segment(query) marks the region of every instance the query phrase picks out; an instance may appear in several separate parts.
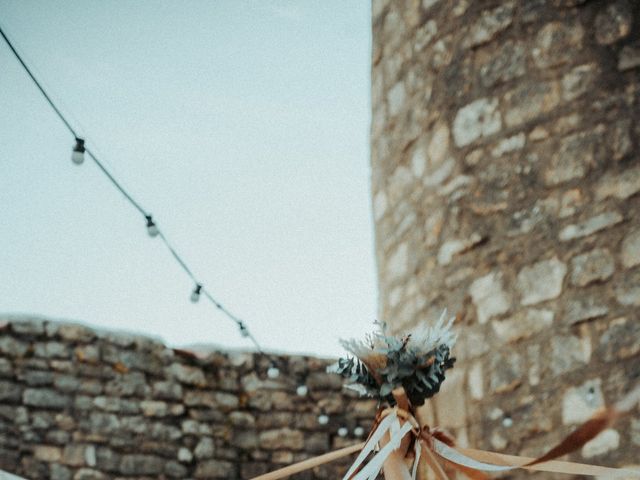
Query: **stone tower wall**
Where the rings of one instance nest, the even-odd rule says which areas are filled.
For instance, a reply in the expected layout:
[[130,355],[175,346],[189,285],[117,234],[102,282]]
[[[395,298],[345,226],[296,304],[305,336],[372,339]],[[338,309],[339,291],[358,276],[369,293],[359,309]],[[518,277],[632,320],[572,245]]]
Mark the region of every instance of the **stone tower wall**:
[[[141,479],[145,478],[246,479],[309,457],[358,442],[353,430],[361,426],[367,434],[375,412],[375,402],[357,399],[341,390],[342,378],[324,371],[331,361],[299,356],[278,356],[274,358],[282,374],[276,379],[267,378],[268,360],[261,356],[243,353],[212,353],[202,357],[169,348],[150,338],[94,331],[78,325],[44,321],[0,319],[0,469],[31,479],[74,480]],[[348,467],[349,459],[297,475],[298,479],[338,479]],[[297,387],[304,384],[309,389],[306,396],[297,395]],[[323,413],[329,416],[328,424],[320,425],[317,418]],[[341,427],[349,429],[346,436],[337,435]]]
[[[372,185],[380,295],[380,316],[400,332],[428,319],[436,319],[445,306],[456,317],[460,340],[454,352],[460,360],[444,384],[446,388],[424,412],[433,423],[451,428],[462,442],[479,448],[531,455],[539,453],[604,404],[612,404],[639,381],[640,373],[640,94],[640,3],[634,1],[537,0],[515,1],[425,0],[377,0],[373,1],[372,128]],[[640,419],[625,418],[573,456],[575,460],[617,465],[639,463]]]

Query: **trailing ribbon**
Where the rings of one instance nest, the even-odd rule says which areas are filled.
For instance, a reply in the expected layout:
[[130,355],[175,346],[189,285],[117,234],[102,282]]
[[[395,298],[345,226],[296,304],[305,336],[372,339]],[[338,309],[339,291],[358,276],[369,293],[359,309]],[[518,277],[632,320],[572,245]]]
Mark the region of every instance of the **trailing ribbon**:
[[[602,476],[613,478],[625,475],[640,478],[640,471],[554,460],[561,456],[574,451],[581,447],[611,425],[618,418],[629,413],[640,400],[640,386],[613,407],[601,410],[541,457],[533,458],[456,447],[452,439],[442,432],[425,426],[421,427],[407,407],[409,402],[401,398],[402,392],[393,392],[398,398],[398,406],[379,411],[370,435],[365,443],[343,449],[257,477],[252,480],[277,480],[298,472],[329,462],[358,451],[358,456],[342,480],[374,480],[384,467],[386,480],[415,480],[421,459],[433,470],[439,480],[450,480],[441,463],[448,463],[470,478],[476,480],[488,478],[483,472],[502,472],[520,468],[531,470],[577,475]],[[406,457],[412,453],[413,459]],[[421,457],[422,450],[426,455]]]

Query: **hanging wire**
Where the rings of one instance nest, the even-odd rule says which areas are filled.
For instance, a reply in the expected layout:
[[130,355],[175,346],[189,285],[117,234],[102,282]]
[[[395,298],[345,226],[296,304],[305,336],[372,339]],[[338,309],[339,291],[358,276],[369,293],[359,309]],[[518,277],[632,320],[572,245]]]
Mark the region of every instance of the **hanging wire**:
[[[204,287],[194,274],[187,264],[168,240],[166,235],[153,223],[151,214],[141,206],[105,166],[103,162],[86,146],[85,152],[113,185],[140,214],[157,229],[157,234],[177,262],[194,283],[218,311],[234,322],[238,326],[241,336],[248,338],[254,345],[260,354],[269,358],[273,358],[264,352],[254,336],[249,330],[245,322],[233,314],[214,298]],[[59,118],[77,141],[85,142],[78,135],[76,131],[57,106],[37,79],[0,26],[0,34],[18,61]],[[271,360],[272,367],[275,363]]]
[[35,84],[57,115],[74,137],[78,136],[76,132],[57,107],[23,60],[10,41],[0,25],[0,34],[3,38],[11,50],[26,72]]

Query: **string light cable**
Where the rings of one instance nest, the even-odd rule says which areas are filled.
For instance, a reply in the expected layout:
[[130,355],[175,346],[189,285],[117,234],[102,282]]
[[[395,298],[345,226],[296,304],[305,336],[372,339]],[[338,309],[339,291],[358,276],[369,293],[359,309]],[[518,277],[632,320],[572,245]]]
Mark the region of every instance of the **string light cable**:
[[[74,164],[81,165],[84,161],[85,154],[90,158],[111,183],[140,214],[144,217],[148,234],[152,237],[159,237],[179,265],[194,283],[194,289],[190,297],[192,302],[197,302],[202,295],[221,313],[236,324],[242,337],[251,340],[259,354],[272,358],[262,348],[248,328],[245,322],[231,312],[217,300],[213,296],[202,284],[156,223],[151,214],[137,201],[133,197],[105,166],[105,165],[90,148],[85,145],[85,139],[80,136],[67,119],[32,72],[3,30],[0,25],[0,34],[15,57],[55,113],[75,139],[75,144],[72,151],[71,159]],[[280,374],[275,362],[270,359],[269,376],[275,378]]]

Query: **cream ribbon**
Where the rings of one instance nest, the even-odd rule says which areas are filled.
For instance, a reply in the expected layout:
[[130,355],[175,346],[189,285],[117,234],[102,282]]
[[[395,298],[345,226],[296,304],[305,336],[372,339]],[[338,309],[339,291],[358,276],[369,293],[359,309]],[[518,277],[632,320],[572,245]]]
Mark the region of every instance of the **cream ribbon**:
[[[411,422],[406,422],[401,427],[396,408],[394,409],[382,420],[372,434],[362,450],[352,465],[343,478],[343,480],[374,480],[377,476],[382,468],[384,463],[392,452],[400,447],[401,442],[405,435],[411,431],[412,427]],[[380,441],[388,431],[390,435],[390,439],[388,443],[376,453],[372,459],[354,476],[355,473],[372,451],[378,448]],[[412,480],[415,480],[417,472],[417,466],[420,456],[420,448],[417,446],[412,476]]]

